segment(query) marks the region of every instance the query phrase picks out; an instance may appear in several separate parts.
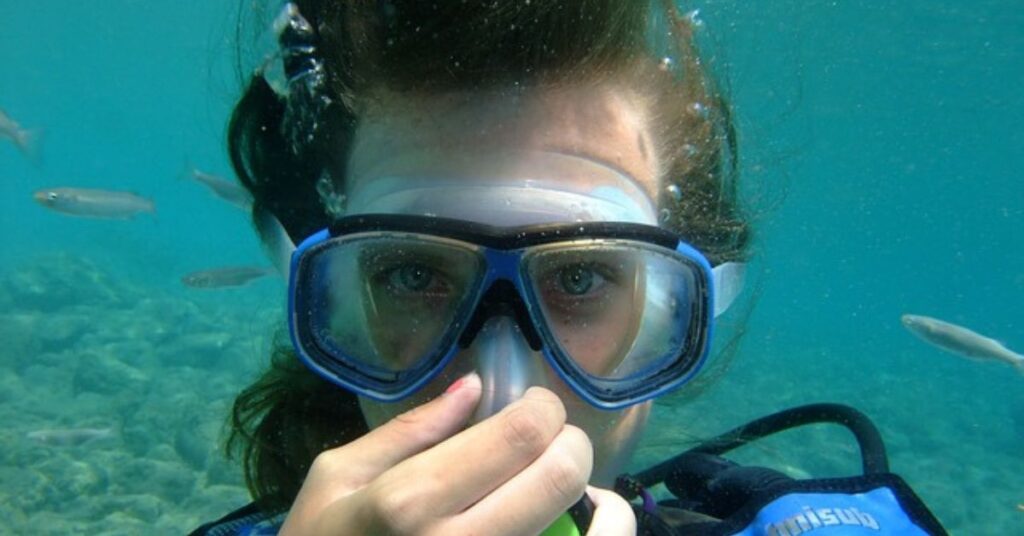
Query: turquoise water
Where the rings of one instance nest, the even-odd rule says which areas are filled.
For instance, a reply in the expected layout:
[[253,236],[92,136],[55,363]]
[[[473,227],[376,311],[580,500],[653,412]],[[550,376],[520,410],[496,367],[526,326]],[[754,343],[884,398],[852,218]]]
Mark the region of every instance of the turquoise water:
[[[905,477],[953,533],[1008,534],[1024,526],[1024,456],[1024,379],[1008,366],[962,360],[924,345],[901,328],[898,316],[907,311],[944,318],[1024,349],[1020,305],[1024,300],[1024,129],[1024,13],[1014,1],[916,1],[898,3],[700,1],[707,50],[728,75],[741,138],[746,191],[756,218],[755,302],[743,346],[723,379],[693,401],[679,395],[659,402],[636,468],[674,452],[684,443],[796,403],[828,400],[856,405],[877,421],[890,447],[893,469]],[[11,533],[179,533],[245,502],[239,472],[219,455],[216,446],[227,405],[263,364],[269,343],[267,332],[281,319],[282,282],[268,278],[237,289],[196,291],[178,281],[188,271],[225,265],[265,263],[245,215],[181,175],[187,164],[221,176],[230,174],[222,143],[225,121],[239,89],[234,60],[236,2],[39,1],[27,4],[0,0],[0,108],[24,126],[44,130],[39,159],[27,158],[4,140],[0,147],[0,359],[0,521]],[[844,434],[816,427],[740,452],[742,461],[779,465],[797,474],[846,474],[856,470],[856,450]],[[58,185],[132,190],[155,201],[158,213],[127,221],[79,220],[47,211],[32,202],[32,191]],[[49,446],[25,437],[43,428],[112,428],[110,436],[76,446]]]

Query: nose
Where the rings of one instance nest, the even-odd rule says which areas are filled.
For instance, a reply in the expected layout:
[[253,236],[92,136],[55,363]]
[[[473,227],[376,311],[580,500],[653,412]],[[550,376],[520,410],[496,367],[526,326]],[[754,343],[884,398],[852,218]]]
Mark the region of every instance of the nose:
[[522,298],[512,282],[507,279],[499,279],[493,283],[484,295],[462,333],[458,342],[461,347],[467,347],[471,345],[478,333],[487,322],[497,316],[507,316],[515,319],[520,333],[524,335],[531,348],[537,350],[541,349],[541,337],[531,323],[529,312]]
[[521,397],[530,386],[547,386],[546,363],[541,353],[531,349],[524,335],[511,317],[502,315],[490,318],[479,331],[472,344],[467,350],[482,381],[483,394],[472,421],[479,422],[497,413],[503,408]]

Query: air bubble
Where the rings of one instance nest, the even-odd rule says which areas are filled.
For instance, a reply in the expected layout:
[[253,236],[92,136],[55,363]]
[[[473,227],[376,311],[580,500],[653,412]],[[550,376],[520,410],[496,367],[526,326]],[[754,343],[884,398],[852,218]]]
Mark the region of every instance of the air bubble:
[[674,201],[679,202],[682,198],[682,194],[681,190],[677,184],[671,184],[666,187],[666,191],[669,195]]
[[707,107],[703,104],[699,102],[693,102],[689,107],[690,111],[695,115],[703,119],[707,119],[709,115]]
[[685,17],[695,27],[702,27],[704,24],[700,17],[700,9],[694,9],[686,14]]
[[347,199],[345,195],[337,192],[334,187],[333,181],[329,173],[325,170],[321,175],[316,184],[316,190],[320,197],[320,200],[328,216],[335,219],[339,218],[344,215]]
[[662,208],[659,213],[659,222],[663,224],[668,223],[671,218],[671,211],[666,208]]

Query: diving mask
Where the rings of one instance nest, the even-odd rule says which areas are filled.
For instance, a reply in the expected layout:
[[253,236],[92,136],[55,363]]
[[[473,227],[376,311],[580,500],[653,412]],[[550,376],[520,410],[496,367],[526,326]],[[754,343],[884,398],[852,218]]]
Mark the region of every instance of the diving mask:
[[290,324],[293,340],[304,362],[324,377],[369,398],[391,402],[408,397],[441,371],[461,349],[468,348],[491,317],[511,317],[532,350],[540,351],[553,369],[583,399],[600,408],[617,409],[652,398],[684,383],[696,373],[707,356],[714,315],[714,275],[705,257],[670,232],[648,225],[613,222],[590,222],[502,228],[446,218],[402,215],[359,215],[346,217],[305,241],[293,255],[290,284]]
[[354,187],[348,206],[349,215],[303,242],[292,257],[290,273],[290,325],[294,345],[304,362],[322,376],[361,395],[381,401],[397,401],[413,394],[441,372],[459,352],[475,355],[473,366],[495,383],[491,413],[518,397],[529,385],[546,385],[551,369],[584,400],[599,408],[618,409],[657,396],[690,380],[707,357],[714,315],[725,308],[715,302],[716,289],[731,300],[742,279],[742,264],[729,263],[713,270],[704,257],[673,234],[656,226],[653,206],[636,184],[626,179],[582,184],[538,180],[466,181],[383,178]]

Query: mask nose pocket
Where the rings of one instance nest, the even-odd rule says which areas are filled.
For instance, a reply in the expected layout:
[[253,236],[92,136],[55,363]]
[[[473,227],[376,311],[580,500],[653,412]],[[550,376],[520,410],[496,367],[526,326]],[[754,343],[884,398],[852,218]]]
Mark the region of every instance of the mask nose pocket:
[[501,315],[492,317],[478,331],[469,350],[474,366],[481,378],[483,393],[474,417],[475,422],[482,421],[523,396],[526,390],[532,386],[545,386],[547,382],[546,363],[542,355],[528,346],[523,333],[509,316]]
[[539,334],[533,324],[526,306],[518,291],[510,281],[504,279],[495,281],[482,297],[476,310],[459,338],[458,343],[461,348],[469,348],[485,324],[491,319],[497,317],[504,317],[513,319],[531,349],[535,351],[540,351],[542,347],[542,342]]

